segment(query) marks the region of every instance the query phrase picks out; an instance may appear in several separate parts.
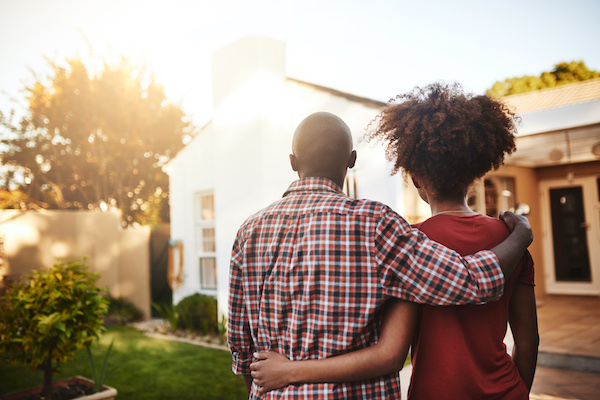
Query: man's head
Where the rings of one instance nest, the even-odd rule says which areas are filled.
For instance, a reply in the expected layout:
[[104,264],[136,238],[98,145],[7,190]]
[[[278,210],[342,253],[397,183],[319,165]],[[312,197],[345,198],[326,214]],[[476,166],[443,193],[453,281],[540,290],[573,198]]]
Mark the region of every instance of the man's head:
[[306,117],[299,125],[294,134],[290,159],[293,170],[298,172],[299,178],[312,177],[324,177],[333,181],[342,188],[347,168],[352,168],[356,160],[356,153],[353,149],[352,136],[349,128],[342,119],[335,115],[327,112],[317,112]]

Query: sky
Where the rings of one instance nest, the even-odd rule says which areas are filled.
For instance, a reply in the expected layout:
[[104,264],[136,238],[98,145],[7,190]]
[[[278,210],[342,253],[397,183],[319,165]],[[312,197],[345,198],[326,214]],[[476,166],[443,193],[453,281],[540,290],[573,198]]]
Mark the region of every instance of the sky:
[[0,0],[0,111],[24,108],[24,87],[33,82],[33,72],[40,74],[50,71],[45,57],[60,63],[69,58],[118,60],[122,56],[147,65],[165,88],[168,100],[178,104],[200,126],[208,120],[212,111],[210,58],[213,51],[246,35],[261,35],[275,38],[286,42],[287,76],[380,101],[385,101],[418,85],[425,85],[434,81],[459,82],[469,91],[483,93],[497,81],[524,75],[535,75],[551,70],[558,62],[583,60],[590,69],[600,70],[600,0],[572,0],[568,2],[552,0],[452,0],[369,0],[198,0],[194,1],[64,0]]

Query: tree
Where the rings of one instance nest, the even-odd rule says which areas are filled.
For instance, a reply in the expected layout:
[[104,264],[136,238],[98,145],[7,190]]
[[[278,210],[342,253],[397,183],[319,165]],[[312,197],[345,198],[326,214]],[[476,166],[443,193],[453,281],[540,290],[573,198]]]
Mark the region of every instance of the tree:
[[0,299],[0,351],[9,361],[29,363],[33,369],[41,368],[44,372],[44,383],[43,396],[47,399],[52,399],[52,382],[53,370],[68,359],[72,357],[76,350],[92,343],[104,330],[103,317],[108,310],[108,299],[102,295],[103,289],[95,286],[100,274],[90,272],[85,260],[59,260],[50,269],[40,269],[27,276],[25,281],[19,282],[7,290],[6,296]]
[[19,190],[28,201],[22,201],[26,208],[36,207],[58,209],[122,209],[123,225],[136,223],[147,224],[168,220],[168,177],[160,168],[195,134],[195,128],[179,106],[167,102],[163,88],[143,66],[135,66],[123,59],[114,67],[104,62],[99,74],[91,74],[80,58],[66,60],[66,67],[49,61],[51,72],[43,79],[36,78],[34,83],[26,87],[27,113],[19,123],[13,123],[14,111],[7,115],[0,113],[0,124],[4,144],[0,157],[3,167],[0,183],[5,190]]
[[503,81],[497,81],[491,88],[486,91],[486,94],[491,97],[499,97],[543,89],[600,77],[600,71],[589,70],[583,61],[574,61],[569,63],[563,62],[555,65],[555,68],[549,72],[543,72],[539,77],[527,75],[521,77],[509,78]]

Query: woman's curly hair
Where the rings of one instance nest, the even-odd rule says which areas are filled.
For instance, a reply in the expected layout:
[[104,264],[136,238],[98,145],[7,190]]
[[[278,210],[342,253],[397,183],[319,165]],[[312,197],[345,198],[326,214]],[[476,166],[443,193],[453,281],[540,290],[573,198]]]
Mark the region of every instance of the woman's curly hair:
[[394,162],[393,175],[401,168],[407,173],[419,179],[436,197],[463,196],[471,183],[492,169],[496,169],[503,163],[505,154],[511,154],[515,149],[515,136],[518,118],[507,106],[499,101],[486,96],[477,96],[465,93],[459,84],[447,84],[439,82],[421,88],[417,87],[408,93],[399,95],[390,101],[385,109],[372,121],[365,135],[366,140],[384,144],[387,160]]

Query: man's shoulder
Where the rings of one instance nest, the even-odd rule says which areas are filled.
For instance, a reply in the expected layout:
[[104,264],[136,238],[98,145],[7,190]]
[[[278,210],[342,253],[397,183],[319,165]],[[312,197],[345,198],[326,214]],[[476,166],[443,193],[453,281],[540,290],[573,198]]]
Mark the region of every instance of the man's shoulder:
[[275,215],[301,215],[305,216],[311,213],[325,213],[329,212],[349,215],[377,220],[382,218],[393,219],[402,219],[401,216],[387,205],[378,201],[369,199],[356,199],[343,195],[332,194],[332,195],[318,196],[318,199],[310,199],[311,195],[303,198],[284,197],[272,203],[251,215],[247,218],[240,228],[240,231],[248,229]]
[[357,212],[364,213],[367,215],[370,215],[374,217],[379,217],[383,215],[388,214],[391,216],[399,216],[399,214],[394,211],[387,205],[378,201],[369,199],[352,199],[354,203],[354,207]]
[[259,210],[248,216],[242,225],[241,224],[240,230],[248,226],[253,224],[257,221],[263,220],[265,216],[271,214],[275,210],[279,208],[279,204],[283,202],[285,198],[278,200]]

